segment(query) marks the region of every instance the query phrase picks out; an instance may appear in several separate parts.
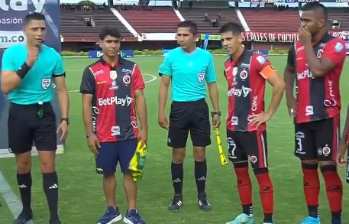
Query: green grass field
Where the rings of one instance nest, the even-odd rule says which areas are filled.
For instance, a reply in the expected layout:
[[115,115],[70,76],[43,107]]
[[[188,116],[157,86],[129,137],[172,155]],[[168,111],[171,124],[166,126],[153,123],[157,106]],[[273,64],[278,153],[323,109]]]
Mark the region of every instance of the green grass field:
[[[162,57],[138,57],[134,59],[139,65],[147,82],[146,93],[148,108],[149,136],[149,156],[145,177],[139,184],[139,190],[138,209],[148,224],[176,224],[180,223],[193,224],[222,224],[234,217],[241,211],[235,180],[235,175],[231,164],[221,166],[216,145],[212,144],[208,149],[208,176],[207,191],[212,208],[210,213],[201,213],[196,204],[196,188],[194,178],[191,142],[188,142],[187,157],[185,164],[184,199],[184,205],[178,213],[170,213],[167,208],[173,193],[170,172],[171,151],[166,145],[167,133],[158,126],[157,118],[159,79],[155,79],[158,67],[162,61]],[[81,95],[77,92],[71,92],[70,97],[70,117],[71,121],[69,137],[67,141],[65,154],[57,156],[57,168],[60,179],[60,214],[63,224],[94,224],[104,212],[106,207],[102,189],[101,177],[95,174],[94,158],[87,147],[82,120],[81,105]],[[284,100],[278,111],[269,123],[268,132],[270,171],[274,183],[275,203],[275,223],[284,224],[292,224],[299,223],[307,213],[303,195],[302,176],[299,161],[293,155],[294,142],[292,121],[287,112]],[[48,224],[48,211],[44,194],[42,188],[42,180],[37,157],[33,157],[33,208],[35,213],[34,224]],[[67,73],[67,85],[69,90],[78,90],[83,69],[94,60],[86,59],[71,59],[65,61]],[[215,59],[220,95],[220,104],[223,114],[221,131],[224,143],[225,139],[225,122],[227,103],[226,83],[223,73],[223,63],[227,58],[222,56]],[[11,185],[13,190],[18,194],[15,175],[16,171],[14,159],[1,159],[0,164],[0,170]],[[330,223],[330,213],[324,189],[322,187],[320,213],[323,223]],[[262,212],[259,197],[257,183],[252,175],[254,187],[255,215],[257,219],[256,224],[262,222]],[[126,202],[122,187],[120,171],[117,173],[119,185],[117,193],[119,205],[123,215],[126,208]],[[0,210],[0,224],[12,224],[13,217],[8,207],[4,205]],[[346,107],[349,97],[347,74],[343,72],[341,86],[343,103]],[[272,64],[282,74],[286,61],[286,57],[271,57]],[[343,220],[349,220],[348,207],[348,185],[345,184],[344,209]],[[266,102],[269,103],[271,89],[267,88]],[[343,180],[346,173],[342,169],[341,174]],[[347,62],[344,71],[349,71],[349,66]],[[344,110],[341,119],[345,119]],[[1,196],[0,201],[5,202]]]

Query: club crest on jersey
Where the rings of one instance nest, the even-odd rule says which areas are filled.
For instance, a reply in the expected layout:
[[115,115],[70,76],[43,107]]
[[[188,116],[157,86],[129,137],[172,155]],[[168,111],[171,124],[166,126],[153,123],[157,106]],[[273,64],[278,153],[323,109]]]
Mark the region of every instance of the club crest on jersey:
[[123,78],[123,81],[126,85],[130,84],[131,80],[131,77],[129,75],[125,75]]
[[110,77],[113,81],[114,80],[117,78],[117,72],[115,70],[111,70],[110,73]]
[[205,73],[204,72],[200,72],[199,74],[198,72],[198,80],[201,84],[204,80],[205,78]]
[[44,89],[48,89],[50,87],[51,83],[51,79],[43,78],[42,81],[42,88]]
[[244,80],[248,77],[248,72],[246,70],[243,70],[242,72],[241,70],[240,77],[243,81]]

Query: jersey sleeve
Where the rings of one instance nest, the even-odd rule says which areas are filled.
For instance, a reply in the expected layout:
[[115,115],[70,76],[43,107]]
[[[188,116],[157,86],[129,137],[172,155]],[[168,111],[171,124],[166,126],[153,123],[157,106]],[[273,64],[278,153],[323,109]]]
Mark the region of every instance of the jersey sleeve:
[[287,63],[290,67],[295,67],[295,49],[293,45],[289,50],[288,52]]
[[89,67],[86,67],[84,71],[82,76],[82,80],[80,86],[80,93],[85,94],[95,94],[95,90],[96,84],[95,78],[92,72]]
[[214,60],[211,54],[209,54],[209,61],[207,70],[205,79],[207,83],[211,83],[216,82],[216,74],[215,69]]
[[345,63],[344,62],[346,57],[346,51],[345,42],[342,40],[335,38],[326,44],[323,50],[322,58],[326,58],[330,60],[331,60],[332,63],[336,65]]
[[145,85],[139,66],[136,64],[135,63],[132,75],[132,86],[134,91],[145,89]]
[[14,62],[13,63],[12,51],[10,47],[9,49],[5,50],[5,51],[2,58],[2,63],[1,70],[4,71],[11,71],[15,72],[20,68],[16,68]]
[[253,60],[255,71],[265,79],[267,79],[273,75],[275,71],[273,67],[271,65],[269,60],[263,56],[259,54],[255,54]]
[[172,69],[171,65],[170,54],[168,54],[164,59],[163,63],[160,65],[159,70],[159,72],[158,70],[160,76],[163,75],[169,76],[172,77]]
[[62,57],[57,53],[57,58],[56,65],[54,69],[53,74],[54,77],[65,76],[65,72],[64,68],[63,61]]

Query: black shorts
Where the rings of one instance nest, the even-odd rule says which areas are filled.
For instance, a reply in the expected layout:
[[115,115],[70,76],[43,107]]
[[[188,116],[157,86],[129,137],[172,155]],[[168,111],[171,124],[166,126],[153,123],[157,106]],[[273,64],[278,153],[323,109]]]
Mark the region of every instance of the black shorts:
[[294,154],[302,160],[315,160],[326,161],[335,160],[336,155],[339,142],[339,137],[340,119],[338,115],[336,117],[324,120],[295,124],[295,150]]
[[168,146],[175,148],[185,148],[189,132],[190,130],[191,139],[193,143],[193,146],[201,147],[205,147],[211,144],[211,140],[210,135],[211,135],[209,115],[209,109],[207,104],[204,99],[200,99],[202,100],[191,102],[172,102],[171,106],[169,126],[168,137]]
[[[35,104],[33,105],[20,105],[11,103],[9,110],[8,125],[8,136],[9,148],[10,152],[15,154],[19,154],[31,151],[33,144],[34,143],[38,151],[55,151],[57,148],[56,121],[55,114],[53,108],[50,103],[45,103],[42,105]],[[41,107],[42,107],[43,115],[41,119],[38,113]]]
[[239,132],[227,130],[228,154],[230,161],[234,163],[245,162],[250,161],[251,165],[254,169],[257,168],[268,168],[268,155],[267,140],[267,136],[266,131]]

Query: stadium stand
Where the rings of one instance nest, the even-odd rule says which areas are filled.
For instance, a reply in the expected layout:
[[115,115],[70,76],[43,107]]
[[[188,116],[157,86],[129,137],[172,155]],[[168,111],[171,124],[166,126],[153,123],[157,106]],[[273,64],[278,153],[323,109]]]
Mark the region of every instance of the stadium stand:
[[[239,23],[240,23],[238,18],[234,9],[212,9],[214,8],[206,9],[198,9],[194,8],[196,9],[178,9],[181,13],[185,20],[191,20],[195,22],[196,22],[199,27],[199,31],[200,33],[204,33],[217,34],[221,25],[227,22],[233,21]],[[213,24],[212,20],[216,20],[217,24],[217,27],[213,26]]]
[[300,25],[300,17],[298,9],[293,9],[293,8],[282,10],[276,8],[270,9],[258,9],[240,8],[241,11],[251,31],[258,32],[297,32]]
[[[69,39],[71,37],[97,37],[100,31],[101,27],[107,26],[111,26],[116,27],[119,29],[123,36],[133,36],[122,23],[118,19],[111,11],[109,8],[101,9],[100,8],[88,10],[82,10],[77,8],[73,9],[67,8],[69,9],[61,9],[61,32],[64,37]],[[88,21],[91,23],[90,26],[87,25]]]
[[336,20],[338,21],[339,25],[338,29],[334,29],[337,31],[343,30],[348,31],[349,29],[349,20],[348,9],[346,8],[329,8],[328,11],[328,16],[330,25]]
[[143,8],[132,8],[127,9],[118,9],[122,15],[139,34],[144,33],[172,33],[176,32],[176,27],[180,21],[172,8],[173,7],[165,7]]

